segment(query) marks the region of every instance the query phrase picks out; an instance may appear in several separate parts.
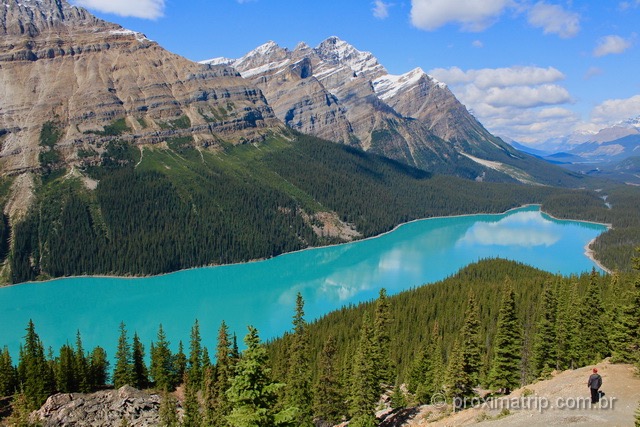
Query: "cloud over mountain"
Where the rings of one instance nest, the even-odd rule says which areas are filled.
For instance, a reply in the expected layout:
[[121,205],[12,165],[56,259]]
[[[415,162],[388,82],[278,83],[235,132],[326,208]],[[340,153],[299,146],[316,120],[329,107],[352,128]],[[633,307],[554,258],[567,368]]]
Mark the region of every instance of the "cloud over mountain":
[[122,16],[127,16],[148,19],[156,19],[163,16],[165,5],[165,0],[79,0],[74,0],[73,4],[106,13],[111,13]]

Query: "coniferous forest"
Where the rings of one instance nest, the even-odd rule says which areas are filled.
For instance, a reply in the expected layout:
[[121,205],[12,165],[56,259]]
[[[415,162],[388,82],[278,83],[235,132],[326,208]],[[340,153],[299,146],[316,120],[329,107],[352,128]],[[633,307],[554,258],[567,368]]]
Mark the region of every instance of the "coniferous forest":
[[[610,270],[629,270],[634,247],[640,245],[640,189],[613,185],[577,177],[579,183],[598,187],[598,191],[505,183],[475,182],[449,176],[434,175],[385,158],[307,136],[297,135],[291,140],[273,139],[258,145],[228,147],[220,152],[201,151],[188,144],[165,148],[139,148],[123,143],[109,142],[103,154],[84,157],[83,171],[96,185],[92,190],[77,175],[63,169],[46,169],[37,184],[35,201],[24,217],[10,221],[5,215],[0,222],[0,261],[6,263],[4,282],[14,283],[73,275],[153,275],[196,266],[225,264],[272,257],[285,252],[343,241],[341,237],[314,232],[318,213],[330,212],[365,238],[390,230],[401,223],[415,219],[447,215],[502,212],[525,204],[542,204],[543,209],[557,217],[595,221],[611,224],[613,228],[598,238],[594,246],[597,258]],[[11,177],[0,181],[0,204],[5,206],[11,184]]]
[[[112,386],[117,388],[127,384],[163,395],[160,414],[164,426],[327,426],[345,419],[355,426],[376,426],[375,412],[382,393],[391,394],[391,404],[397,408],[429,402],[434,393],[443,393],[451,403],[456,398],[473,397],[477,386],[506,394],[518,387],[548,377],[552,371],[577,368],[610,357],[613,362],[640,364],[640,259],[634,260],[635,271],[604,276],[595,272],[569,277],[550,274],[518,263],[496,259],[472,264],[446,280],[390,296],[382,289],[377,300],[336,311],[310,323],[305,320],[303,299],[299,294],[292,312],[292,329],[282,337],[267,343],[261,342],[259,331],[249,325],[241,352],[235,334],[222,322],[211,353],[202,341],[213,342],[214,337],[201,337],[198,320],[192,326],[190,336],[184,342],[169,343],[160,324],[155,341],[146,345],[122,323],[118,341],[109,350],[113,360],[102,347],[84,350],[80,333],[75,338],[75,343],[47,353],[33,323],[27,324],[24,342],[15,362],[5,346],[0,356],[0,396],[12,396],[10,422],[18,422],[55,392],[86,392]],[[180,385],[184,397],[179,404],[171,393]]]

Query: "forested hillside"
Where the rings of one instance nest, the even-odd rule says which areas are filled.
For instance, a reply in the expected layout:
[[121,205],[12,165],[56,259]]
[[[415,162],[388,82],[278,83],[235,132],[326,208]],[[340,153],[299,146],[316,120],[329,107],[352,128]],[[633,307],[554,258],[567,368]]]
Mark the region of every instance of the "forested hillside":
[[[540,203],[556,216],[611,222],[616,229],[599,240],[597,250],[606,266],[627,269],[630,250],[639,242],[638,227],[640,215],[634,207],[640,193],[637,189],[607,189],[613,208],[609,210],[596,192],[517,184],[474,182],[448,176],[433,175],[391,160],[351,148],[296,134],[290,140],[275,138],[262,143],[228,147],[221,151],[197,150],[189,139],[171,139],[166,146],[144,146],[137,148],[125,143],[110,142],[101,156],[87,152],[82,169],[45,168],[36,188],[36,199],[26,216],[10,224],[5,216],[0,226],[0,257],[5,260],[4,281],[14,283],[53,277],[88,274],[137,275],[157,274],[195,266],[229,263],[265,258],[307,247],[339,242],[358,236],[367,237],[387,231],[399,224],[416,218],[485,212],[501,212],[524,204]],[[5,204],[12,177],[6,177],[0,186],[0,201]],[[337,224],[344,229],[353,229],[348,235],[325,232],[326,227]]]
[[57,392],[89,391],[113,384],[117,388],[126,384],[163,393],[160,416],[165,425],[178,425],[177,402],[170,392],[181,385],[182,426],[223,426],[276,425],[299,426],[326,425],[351,418],[351,425],[377,426],[374,414],[381,393],[391,391],[393,408],[430,402],[434,393],[448,400],[474,396],[477,386],[504,393],[548,375],[553,370],[574,369],[612,356],[612,361],[639,364],[640,282],[638,271],[616,275],[585,274],[571,277],[553,275],[513,262],[496,259],[481,261],[440,282],[388,297],[382,289],[378,299],[355,307],[346,307],[309,324],[304,319],[304,302],[299,294],[293,312],[292,332],[266,345],[261,344],[258,331],[250,325],[243,351],[239,353],[237,341],[224,322],[220,325],[215,352],[203,347],[199,322],[193,324],[187,346],[168,343],[161,324],[156,339],[148,348],[122,323],[118,341],[107,351],[116,357],[111,371],[106,351],[100,347],[85,352],[80,335],[75,338],[75,346],[67,345],[47,355],[32,322],[27,326],[24,344],[16,361],[6,348],[0,353],[0,396],[13,396],[14,420],[42,404],[48,395]]

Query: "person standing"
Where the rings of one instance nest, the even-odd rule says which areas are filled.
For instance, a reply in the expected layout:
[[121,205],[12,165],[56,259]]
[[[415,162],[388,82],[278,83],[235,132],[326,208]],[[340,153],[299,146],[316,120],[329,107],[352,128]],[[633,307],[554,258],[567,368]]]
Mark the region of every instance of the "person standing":
[[597,368],[594,368],[593,371],[588,380],[588,384],[587,384],[590,389],[591,393],[591,403],[594,404],[599,402],[600,395],[599,390],[602,385],[602,377],[598,373]]

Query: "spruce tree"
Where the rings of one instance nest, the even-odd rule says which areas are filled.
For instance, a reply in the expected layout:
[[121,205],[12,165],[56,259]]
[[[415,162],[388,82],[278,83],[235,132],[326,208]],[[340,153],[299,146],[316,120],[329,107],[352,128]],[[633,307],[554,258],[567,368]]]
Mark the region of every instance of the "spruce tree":
[[515,299],[515,295],[511,285],[507,283],[498,317],[497,330],[493,345],[494,354],[491,370],[489,374],[489,383],[494,389],[498,389],[507,394],[513,389],[520,385],[520,375],[521,355],[522,337],[521,328],[516,315]]
[[35,427],[30,421],[29,417],[33,409],[28,397],[23,391],[15,395],[11,403],[11,415],[6,420],[6,425],[13,427]]
[[161,396],[159,412],[159,427],[179,427],[180,425],[177,414],[177,401],[166,389],[161,392]]
[[274,409],[277,401],[277,390],[283,386],[271,380],[268,356],[265,348],[261,345],[257,330],[250,325],[249,331],[244,340],[246,348],[236,366],[236,371],[227,395],[233,411],[226,417],[229,424],[234,427],[271,427],[285,424],[290,422],[291,412],[286,410],[276,413]]
[[189,376],[193,387],[198,391],[201,387],[203,374],[202,373],[202,350],[200,330],[198,320],[196,319],[191,330],[190,343],[190,350],[187,369],[187,373]]
[[173,356],[169,347],[170,343],[167,339],[163,329],[162,325],[160,323],[157,334],[157,341],[152,344],[150,352],[151,359],[150,362],[150,374],[155,384],[155,387],[161,390],[168,391],[172,391],[175,387],[176,383],[174,379],[173,371],[174,367],[173,362]]
[[182,341],[179,341],[178,352],[174,355],[172,363],[173,383],[176,386],[180,384],[184,381],[184,376],[186,372],[187,364],[187,359],[185,354],[183,345]]
[[557,300],[553,289],[550,285],[546,285],[541,304],[541,312],[537,326],[537,330],[534,338],[533,359],[533,372],[536,377],[540,376],[544,376],[554,369],[558,369],[558,357],[556,325],[557,325]]
[[147,388],[149,383],[148,374],[148,370],[144,359],[145,357],[145,352],[144,347],[137,334],[138,333],[134,333],[132,348],[132,386],[138,389],[143,389]]
[[316,419],[325,425],[334,425],[339,423],[346,411],[343,394],[341,390],[341,385],[338,378],[337,355],[337,343],[334,336],[330,335],[325,342],[320,356],[318,376],[315,386],[313,410]]
[[463,364],[463,368],[465,373],[472,385],[477,385],[480,379],[481,359],[480,334],[480,324],[478,306],[474,295],[472,292],[469,296],[467,308],[465,314],[465,322],[462,329],[462,339],[461,348]]
[[580,364],[584,365],[592,363],[598,363],[604,358],[610,355],[610,349],[607,334],[607,318],[602,301],[601,292],[599,282],[599,276],[594,269],[591,274],[587,291],[581,303],[580,316],[580,337],[581,353]]
[[106,385],[109,379],[109,362],[106,351],[101,347],[97,346],[92,350],[90,358],[89,369],[90,387],[95,390]]
[[18,386],[17,379],[17,373],[12,361],[12,359],[8,347],[5,346],[0,354],[0,397],[12,396],[16,391]]
[[391,359],[391,340],[389,328],[390,328],[391,318],[389,303],[385,289],[383,287],[379,292],[379,296],[376,303],[374,322],[374,360],[378,386],[378,390],[381,394],[385,386],[391,386],[394,382],[394,376]]
[[376,422],[374,414],[377,403],[380,397],[379,378],[376,371],[376,352],[375,347],[374,334],[369,315],[366,311],[363,317],[358,347],[353,359],[353,365],[351,378],[350,411],[351,418],[350,425],[358,427],[365,427],[374,426]]
[[306,328],[306,322],[304,318],[304,301],[302,296],[299,292],[296,298],[296,303],[295,314],[293,318],[293,333],[291,339],[291,345],[289,351],[289,364],[286,378],[285,393],[285,407],[296,409],[295,421],[297,426],[304,427],[313,427],[311,404],[312,406],[312,400],[310,388],[311,376],[311,372],[309,358],[309,347],[308,336]]
[[444,387],[445,373],[445,369],[443,357],[442,338],[440,337],[439,324],[435,321],[431,333],[423,350],[413,369],[412,378],[412,386],[417,400],[421,403],[429,403],[434,393],[442,392]]
[[623,299],[626,303],[621,304],[611,335],[612,355],[612,361],[619,363],[633,363],[640,364],[640,274],[640,258],[634,258],[634,267],[637,276],[634,282],[634,289]]
[[83,393],[87,393],[91,391],[89,375],[89,369],[81,338],[80,332],[78,329],[76,336],[76,346],[74,356],[74,362],[75,374],[77,381],[77,390]]
[[201,415],[197,397],[198,387],[194,377],[188,373],[185,373],[183,384],[184,384],[184,392],[185,396],[184,407],[184,413],[182,421],[182,427],[200,427],[202,417]]
[[556,330],[556,344],[558,359],[556,368],[561,370],[568,369],[573,369],[578,367],[581,356],[580,341],[580,306],[578,298],[577,283],[573,282],[561,285],[559,289]]
[[116,363],[113,375],[114,388],[118,389],[126,384],[133,385],[132,358],[131,346],[128,341],[126,327],[123,321],[120,325],[120,332],[116,354]]
[[74,350],[69,345],[65,344],[60,348],[55,370],[56,386],[57,391],[63,393],[70,393],[78,391],[78,379],[76,375],[75,357]]
[[464,356],[464,352],[461,344],[457,340],[454,344],[448,363],[445,375],[445,388],[447,396],[453,401],[457,409],[464,407],[464,398],[470,397],[474,394],[473,387],[473,380],[467,371]]
[[226,392],[230,387],[231,381],[234,375],[235,363],[228,327],[223,320],[218,331],[216,351],[215,379],[213,376],[213,369],[210,369],[209,375],[212,386],[209,393],[209,397],[206,402],[212,414],[210,415],[211,419],[209,425],[215,427],[226,427],[230,424],[226,421],[226,416],[230,414],[231,408]]
[[23,390],[25,396],[28,409],[34,410],[40,407],[44,403],[48,396],[54,393],[55,389],[55,382],[54,373],[44,354],[44,349],[39,337],[35,331],[35,327],[32,321],[30,320],[26,329],[26,334],[24,340],[24,346],[21,348],[18,369],[19,377]]

